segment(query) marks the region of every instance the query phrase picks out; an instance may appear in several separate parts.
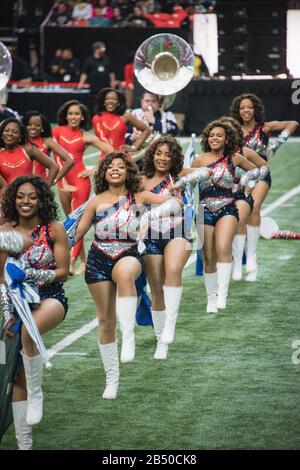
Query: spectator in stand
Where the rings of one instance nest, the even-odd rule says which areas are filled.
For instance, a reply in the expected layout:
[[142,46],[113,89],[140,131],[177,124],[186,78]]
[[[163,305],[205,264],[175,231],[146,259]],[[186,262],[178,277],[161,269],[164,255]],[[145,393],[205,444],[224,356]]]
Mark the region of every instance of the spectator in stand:
[[73,51],[71,48],[67,48],[62,51],[62,55],[61,62],[58,73],[61,82],[78,82],[79,74],[80,76],[79,60],[74,57]]
[[90,85],[90,90],[92,97],[97,94],[97,92],[104,88],[108,87],[115,88],[115,75],[113,71],[112,71],[110,59],[105,55],[106,48],[104,43],[99,41],[100,42],[96,42],[92,45],[93,55],[87,58],[84,64],[79,83],[78,88],[82,88],[87,80]]
[[102,9],[99,7],[95,7],[94,10],[93,16],[89,21],[89,26],[94,27],[110,27],[112,24],[112,19],[110,18],[105,18],[102,14]]
[[122,27],[125,25],[126,21],[122,15],[122,13],[119,7],[115,7],[113,8],[112,25],[114,27]]
[[55,6],[54,8],[48,24],[51,26],[67,26],[72,24],[72,13],[70,9],[67,4],[63,1],[59,1]]
[[[144,92],[141,99],[141,108],[131,109],[131,113],[138,119],[146,123],[153,132],[157,132],[164,135],[170,135],[175,136],[178,134],[179,130],[174,114],[170,111],[164,111],[159,108],[159,99],[158,95],[145,91]],[[139,136],[140,132],[136,129],[128,126],[128,133],[126,136],[126,143],[131,146]]]
[[[98,0],[94,2],[93,3],[93,16],[89,22],[91,27],[92,26],[111,26],[112,22],[113,10],[108,0]],[[90,24],[93,23],[93,20],[98,20],[98,24],[94,24]],[[101,17],[103,23],[102,25],[99,21]]]
[[126,26],[130,27],[145,28],[150,27],[154,27],[154,25],[152,21],[145,17],[142,9],[139,5],[135,5],[133,8],[133,13],[129,15],[126,19]]
[[73,24],[75,23],[75,25],[79,24],[83,24],[91,18],[93,14],[93,10],[92,5],[88,2],[79,0],[75,0],[75,6],[74,6],[72,14]]

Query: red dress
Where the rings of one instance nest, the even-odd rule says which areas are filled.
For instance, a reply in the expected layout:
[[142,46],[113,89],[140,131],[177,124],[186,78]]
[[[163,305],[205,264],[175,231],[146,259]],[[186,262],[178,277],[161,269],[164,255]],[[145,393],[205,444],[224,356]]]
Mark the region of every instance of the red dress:
[[[33,161],[33,174],[42,178],[42,179],[46,179],[47,178],[47,174],[46,170],[47,170],[42,164],[37,161]],[[38,147],[41,152],[50,158],[50,154],[44,143],[44,139],[41,137],[36,137],[32,138],[31,136],[31,141]]]
[[127,127],[124,121],[121,116],[111,113],[112,112],[103,111],[100,115],[95,115],[92,119],[94,131],[97,137],[103,142],[108,142],[112,145],[114,150],[119,150],[125,143],[125,135],[127,132]]
[[[60,146],[70,154],[75,164],[68,172],[64,178],[69,185],[75,186],[77,190],[71,193],[71,207],[72,211],[88,200],[90,194],[91,186],[90,177],[82,178],[78,177],[78,174],[86,169],[86,168],[83,162],[83,156],[86,145],[83,139],[83,133],[82,129],[73,129],[66,125],[64,126],[59,126],[53,129],[53,136]],[[72,253],[72,257],[77,258],[83,243],[83,240],[76,244]],[[62,165],[61,159],[55,154],[55,159],[60,169]],[[57,187],[62,188],[62,183],[59,182]]]
[[21,176],[33,175],[33,163],[23,147],[20,144],[18,147],[12,150],[2,149],[0,151],[0,173],[7,183],[8,185],[18,177]]

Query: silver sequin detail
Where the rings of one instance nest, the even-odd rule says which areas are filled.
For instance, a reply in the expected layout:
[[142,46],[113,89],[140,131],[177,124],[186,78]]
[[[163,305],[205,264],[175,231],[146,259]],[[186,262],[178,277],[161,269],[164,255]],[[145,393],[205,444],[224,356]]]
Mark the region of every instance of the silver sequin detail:
[[201,199],[201,204],[204,204],[207,209],[212,212],[215,212],[221,209],[227,205],[233,202],[234,202],[234,198],[226,197],[219,198],[215,197],[206,197],[208,198]]
[[130,249],[136,245],[136,243],[134,242],[128,242],[114,241],[104,242],[94,240],[93,243],[98,249],[102,251],[108,256],[112,258],[116,258],[117,257],[122,253],[129,250]]
[[261,156],[267,158],[267,146],[262,143],[255,134],[247,143],[247,147],[253,150]]
[[21,252],[24,246],[23,241],[22,235],[16,231],[8,231],[6,232],[0,231],[0,248],[2,251],[6,251],[15,254],[17,254]]

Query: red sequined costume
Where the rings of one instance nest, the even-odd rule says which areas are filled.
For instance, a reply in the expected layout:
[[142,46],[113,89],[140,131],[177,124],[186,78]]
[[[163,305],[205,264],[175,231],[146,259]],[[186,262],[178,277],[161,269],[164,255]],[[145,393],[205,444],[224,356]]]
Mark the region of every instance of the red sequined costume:
[[[91,186],[90,177],[83,178],[79,178],[78,174],[86,169],[86,168],[83,162],[83,156],[85,149],[85,144],[83,140],[83,133],[82,129],[73,129],[68,126],[58,126],[53,131],[53,136],[61,147],[67,151],[71,155],[75,165],[72,167],[64,178],[69,185],[75,186],[77,190],[71,193],[71,207],[72,211],[88,200],[90,194]],[[72,257],[76,259],[78,257],[83,245],[83,240],[82,240],[74,246],[72,253]],[[59,157],[55,154],[55,160],[61,169],[62,163]],[[62,183],[59,182],[57,187],[62,188]]]

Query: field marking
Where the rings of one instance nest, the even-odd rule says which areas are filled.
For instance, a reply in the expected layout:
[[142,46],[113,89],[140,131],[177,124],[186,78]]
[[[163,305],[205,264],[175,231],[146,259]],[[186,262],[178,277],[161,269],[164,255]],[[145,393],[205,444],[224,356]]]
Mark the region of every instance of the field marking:
[[80,328],[74,332],[65,337],[65,338],[54,345],[49,349],[48,348],[49,357],[51,358],[58,352],[64,349],[83,336],[87,334],[95,328],[97,327],[98,323],[98,321],[96,317],[95,319],[88,323],[84,325]]
[[[95,328],[97,327],[98,323],[97,319],[94,320],[84,325],[80,328],[74,332],[65,337],[64,339],[57,343],[48,350],[49,356],[51,358],[58,352],[64,349],[83,336],[87,334]],[[300,192],[300,184],[276,200],[261,211],[261,216],[263,217],[271,212],[288,200]],[[185,269],[196,261],[196,252],[189,258],[184,268]]]
[[282,255],[277,258],[278,260],[282,261],[286,261],[292,258],[292,255],[288,255],[288,254],[286,255]]

